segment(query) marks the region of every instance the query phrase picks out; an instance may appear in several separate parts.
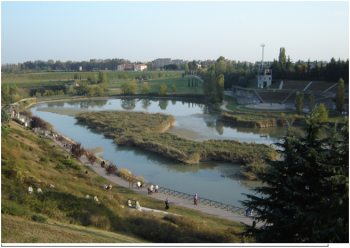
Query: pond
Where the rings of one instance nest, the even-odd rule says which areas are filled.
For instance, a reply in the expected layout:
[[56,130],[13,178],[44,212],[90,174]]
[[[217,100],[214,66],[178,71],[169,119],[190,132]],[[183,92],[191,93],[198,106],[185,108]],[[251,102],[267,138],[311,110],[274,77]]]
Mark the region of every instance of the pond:
[[[235,175],[239,170],[241,165],[221,162],[207,162],[196,165],[187,165],[176,163],[157,154],[134,147],[117,146],[112,139],[104,137],[97,130],[89,128],[84,124],[77,122],[73,115],[78,111],[95,111],[112,110],[157,112],[174,115],[176,121],[175,126],[168,131],[188,139],[199,141],[214,139],[234,139],[243,142],[253,142],[270,145],[279,141],[279,137],[283,136],[286,128],[280,127],[259,129],[235,127],[232,123],[222,121],[218,115],[210,112],[208,105],[200,101],[192,100],[145,98],[123,98],[117,99],[89,100],[43,103],[38,104],[31,110],[34,116],[38,116],[53,125],[58,132],[80,143],[87,148],[102,146],[104,150],[99,156],[116,164],[118,168],[125,168],[132,171],[134,175],[141,175],[148,181],[169,189],[191,194],[196,194],[201,197],[231,205],[242,207],[238,200],[246,200],[242,193],[252,194],[251,188],[261,184],[245,180]],[[223,173],[228,177],[222,177]]]

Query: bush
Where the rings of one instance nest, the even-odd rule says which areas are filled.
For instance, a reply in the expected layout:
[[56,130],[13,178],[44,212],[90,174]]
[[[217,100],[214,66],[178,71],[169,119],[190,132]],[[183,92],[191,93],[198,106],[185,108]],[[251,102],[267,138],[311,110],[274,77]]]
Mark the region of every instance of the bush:
[[42,215],[36,214],[37,215],[33,215],[32,219],[37,222],[44,223],[46,223],[47,219],[48,218]]
[[49,162],[49,158],[48,158],[44,156],[40,156],[40,161],[48,163]]
[[81,167],[77,164],[72,164],[70,167],[77,170],[81,170]]
[[11,202],[5,202],[7,203],[2,202],[1,208],[1,212],[4,214],[14,215],[17,216],[24,216],[28,215],[28,213],[27,209],[23,208],[23,206],[21,206],[15,203]]
[[63,164],[59,162],[57,163],[55,168],[58,170],[62,170],[66,169],[66,166]]

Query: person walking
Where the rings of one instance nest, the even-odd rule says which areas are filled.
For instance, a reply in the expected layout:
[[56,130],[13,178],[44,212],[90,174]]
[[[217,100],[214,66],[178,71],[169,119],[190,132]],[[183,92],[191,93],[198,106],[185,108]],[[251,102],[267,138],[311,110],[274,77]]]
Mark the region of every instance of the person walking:
[[138,180],[137,184],[137,188],[140,189],[141,184]]
[[159,188],[157,184],[155,187],[155,193],[158,193],[158,190]]
[[194,199],[194,205],[197,205],[197,194],[195,194]]
[[165,205],[166,205],[165,209],[169,209],[169,200],[168,197],[165,201]]

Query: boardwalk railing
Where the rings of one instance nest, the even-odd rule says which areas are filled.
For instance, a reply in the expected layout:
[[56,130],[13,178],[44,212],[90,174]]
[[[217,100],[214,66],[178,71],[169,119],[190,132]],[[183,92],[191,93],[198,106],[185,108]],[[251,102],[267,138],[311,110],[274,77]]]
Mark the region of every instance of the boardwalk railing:
[[[202,198],[198,197],[198,203],[199,203],[213,207],[218,208],[236,213],[243,215],[247,214],[246,213],[246,210],[242,208],[229,205],[225,204],[215,201],[204,198]],[[169,189],[163,187],[159,187],[158,192],[166,194],[175,196],[180,198],[185,199],[192,201],[194,197],[194,195],[192,195],[185,193]],[[145,183],[141,186],[146,188],[150,186],[152,184],[148,183]],[[254,214],[252,214],[251,217],[254,217]]]

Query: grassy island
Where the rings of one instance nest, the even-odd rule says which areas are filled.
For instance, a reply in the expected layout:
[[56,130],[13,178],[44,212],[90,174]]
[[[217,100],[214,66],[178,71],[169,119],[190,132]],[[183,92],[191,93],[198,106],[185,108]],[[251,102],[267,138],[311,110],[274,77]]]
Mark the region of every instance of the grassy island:
[[249,114],[241,112],[236,112],[231,114],[225,113],[223,113],[221,117],[226,121],[234,122],[237,126],[247,127],[260,128],[279,126],[286,126],[288,122],[291,124],[295,121],[300,121],[300,117],[292,115],[286,115],[283,113],[279,114],[267,113],[259,113]]
[[99,129],[105,135],[113,138],[118,145],[136,146],[157,153],[181,163],[192,164],[196,164],[200,162],[214,160],[220,161],[239,162],[244,164],[261,163],[261,157],[267,157],[273,159],[278,155],[273,148],[269,146],[252,143],[243,143],[233,140],[212,140],[201,142],[192,141],[164,131],[173,124],[175,120],[173,116],[158,113],[154,114],[139,112],[109,111],[102,111],[100,112],[90,112],[80,113],[76,118],[80,121],[87,123],[91,127]]

